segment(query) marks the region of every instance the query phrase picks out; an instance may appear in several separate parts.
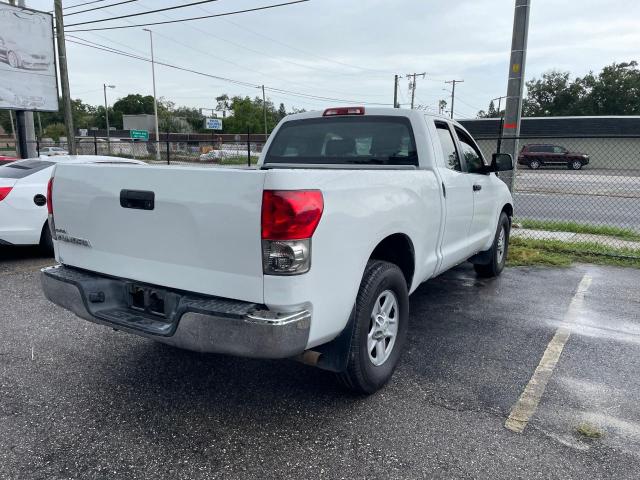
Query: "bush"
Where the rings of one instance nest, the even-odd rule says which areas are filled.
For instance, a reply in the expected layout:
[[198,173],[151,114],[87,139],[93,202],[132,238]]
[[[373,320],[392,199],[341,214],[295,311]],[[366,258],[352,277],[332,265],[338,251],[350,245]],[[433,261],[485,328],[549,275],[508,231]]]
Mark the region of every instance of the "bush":
[[58,142],[61,136],[66,136],[66,129],[64,124],[60,123],[56,123],[49,125],[45,128],[44,133],[44,137],[49,137],[54,139],[54,141]]

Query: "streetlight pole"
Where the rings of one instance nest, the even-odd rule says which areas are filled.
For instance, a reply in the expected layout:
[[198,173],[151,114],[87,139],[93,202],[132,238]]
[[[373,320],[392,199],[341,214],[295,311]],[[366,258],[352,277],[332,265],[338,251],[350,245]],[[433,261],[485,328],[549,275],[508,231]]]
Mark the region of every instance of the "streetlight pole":
[[[153,87],[154,106],[155,126],[156,150],[156,160],[160,161],[160,149],[159,130],[158,115],[157,100],[156,91],[155,68],[154,54],[153,43],[153,36],[151,30],[146,28],[142,30],[149,32],[150,38],[151,56]],[[167,143],[169,139],[167,135]]]
[[105,117],[106,121],[107,141],[108,151],[109,155],[111,153],[110,144],[110,131],[108,111],[108,106],[106,90],[108,88],[114,89],[116,85],[111,85],[103,84],[104,97]]
[[263,84],[261,87],[262,88],[263,104],[263,110],[264,124],[265,138],[265,142],[267,141],[268,135],[267,114],[266,103],[265,88]]

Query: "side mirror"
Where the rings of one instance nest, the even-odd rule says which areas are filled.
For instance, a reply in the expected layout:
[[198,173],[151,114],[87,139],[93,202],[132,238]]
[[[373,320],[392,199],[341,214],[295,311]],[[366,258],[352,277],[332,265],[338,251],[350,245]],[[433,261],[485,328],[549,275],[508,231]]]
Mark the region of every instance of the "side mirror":
[[494,153],[492,156],[491,168],[490,168],[492,172],[510,171],[514,169],[513,159],[510,154],[502,153]]

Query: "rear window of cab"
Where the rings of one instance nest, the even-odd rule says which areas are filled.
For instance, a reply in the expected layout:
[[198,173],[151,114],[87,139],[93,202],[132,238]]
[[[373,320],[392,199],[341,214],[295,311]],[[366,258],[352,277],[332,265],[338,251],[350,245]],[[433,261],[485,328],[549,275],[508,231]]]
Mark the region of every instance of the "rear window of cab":
[[409,119],[404,117],[378,116],[365,116],[323,117],[288,121],[280,127],[265,157],[265,164],[317,164],[404,165],[418,166],[418,158],[414,135]]
[[21,179],[54,165],[56,163],[43,160],[33,159],[17,161],[0,167],[0,178]]

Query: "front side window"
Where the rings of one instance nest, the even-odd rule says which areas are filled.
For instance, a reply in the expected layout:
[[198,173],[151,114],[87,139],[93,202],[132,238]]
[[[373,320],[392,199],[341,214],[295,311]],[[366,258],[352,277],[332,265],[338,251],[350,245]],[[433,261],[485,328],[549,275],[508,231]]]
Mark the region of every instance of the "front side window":
[[558,146],[555,146],[554,148],[554,152],[558,154],[561,154],[566,152],[566,149],[562,147]]
[[409,119],[402,117],[372,116],[338,116],[295,120],[284,123],[277,133],[265,157],[264,164],[350,164],[373,165],[407,165],[418,166],[418,156],[414,136]]
[[472,173],[485,173],[485,163],[479,150],[471,138],[463,131],[457,128],[456,130],[460,143],[462,154],[465,161],[467,172]]
[[444,156],[445,164],[449,169],[460,172],[462,171],[460,160],[451,132],[446,123],[441,122],[437,122],[436,127],[440,143]]

